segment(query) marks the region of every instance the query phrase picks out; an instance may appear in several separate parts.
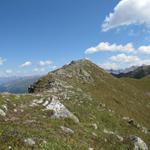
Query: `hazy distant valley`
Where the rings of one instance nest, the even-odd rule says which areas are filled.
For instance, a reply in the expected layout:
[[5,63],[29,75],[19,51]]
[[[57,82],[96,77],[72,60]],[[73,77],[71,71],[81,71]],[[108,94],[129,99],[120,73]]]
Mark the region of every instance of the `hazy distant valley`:
[[21,77],[15,76],[17,77],[0,77],[0,92],[4,92],[15,93],[27,93],[28,91],[28,87],[32,84],[34,84],[32,83],[36,81],[42,76],[29,76]]

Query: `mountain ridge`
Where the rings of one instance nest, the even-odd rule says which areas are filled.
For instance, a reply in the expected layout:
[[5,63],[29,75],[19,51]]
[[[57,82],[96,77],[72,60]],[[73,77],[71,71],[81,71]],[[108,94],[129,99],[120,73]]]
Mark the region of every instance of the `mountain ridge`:
[[0,145],[2,145],[2,149],[7,149],[9,144],[13,149],[26,150],[34,149],[41,150],[50,149],[75,150],[79,149],[86,150],[92,149],[97,150],[104,149],[108,150],[133,149],[137,147],[147,150],[150,145],[149,135],[150,133],[150,125],[149,116],[150,112],[149,97],[144,91],[123,79],[117,78],[109,74],[104,70],[90,61],[88,60],[81,60],[77,61],[73,61],[69,64],[64,66],[61,68],[51,72],[41,78],[31,86],[32,90],[31,94],[24,94],[18,95],[9,93],[0,95],[0,119],[2,123],[0,126],[0,130],[3,134],[0,134]]

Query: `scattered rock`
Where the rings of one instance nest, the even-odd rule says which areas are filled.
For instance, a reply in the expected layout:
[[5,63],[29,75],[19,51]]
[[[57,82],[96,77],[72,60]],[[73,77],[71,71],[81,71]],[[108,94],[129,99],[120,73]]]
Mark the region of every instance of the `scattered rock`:
[[36,100],[36,103],[41,104],[43,103],[44,99],[43,98],[39,100]]
[[94,148],[88,148],[88,150],[94,150]]
[[47,141],[45,140],[43,140],[43,144],[47,144]]
[[25,145],[30,146],[34,146],[36,144],[34,140],[32,138],[28,138],[24,140]]
[[102,107],[106,107],[106,105],[102,103],[100,103],[101,108]]
[[107,139],[105,137],[104,141],[107,142]]
[[35,103],[33,103],[29,105],[31,106],[29,107],[34,107],[39,106]]
[[8,110],[6,105],[2,105],[2,107],[6,112]]
[[14,104],[12,105],[15,107],[18,105]]
[[16,113],[17,111],[17,109],[12,110]]
[[107,134],[113,134],[114,136],[115,133],[111,131],[109,131],[106,129],[105,128],[103,132]]
[[74,131],[72,129],[62,126],[60,127],[63,132],[67,134],[74,134]]
[[92,126],[96,131],[98,128],[97,124],[95,123],[93,123]]
[[19,109],[21,110],[19,111],[23,113],[25,111],[23,109]]
[[138,129],[142,131],[140,132],[146,133],[144,134],[149,134],[150,133],[148,129],[147,128],[142,126],[133,119],[131,119],[128,117],[123,117],[123,120],[127,121],[127,123],[131,125],[132,126],[133,126]]
[[26,124],[38,123],[36,121],[36,120],[27,120],[23,122]]
[[146,134],[150,133],[150,132],[147,128],[143,127],[141,127],[141,131]]
[[97,134],[94,132],[92,132],[92,135],[96,137],[97,137]]
[[4,116],[5,118],[6,114],[1,108],[0,110],[0,114],[3,118]]
[[46,100],[43,105],[44,106],[46,107],[49,103],[50,102]]
[[124,138],[118,135],[116,135],[117,139],[121,142],[123,142]]
[[111,131],[109,131],[106,129],[104,129],[103,133],[104,131],[104,133],[116,136],[119,141],[122,142],[123,142],[124,138],[122,136],[118,135],[115,133]]

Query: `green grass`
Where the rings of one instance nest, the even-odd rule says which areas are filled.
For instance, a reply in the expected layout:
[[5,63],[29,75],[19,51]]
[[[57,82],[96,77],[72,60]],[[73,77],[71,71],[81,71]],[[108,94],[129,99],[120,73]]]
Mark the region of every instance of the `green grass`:
[[[0,117],[0,145],[2,150],[7,150],[9,145],[14,150],[50,150],[86,150],[90,147],[94,148],[94,150],[120,150],[133,149],[133,144],[128,139],[129,134],[138,136],[144,140],[149,147],[150,145],[150,139],[149,135],[142,132],[137,128],[129,124],[121,118],[128,117],[132,118],[141,125],[150,129],[150,110],[147,106],[149,102],[149,97],[144,93],[149,89],[149,84],[146,79],[137,82],[137,80],[121,79],[114,78],[93,64],[82,61],[82,65],[73,65],[65,66],[63,71],[67,72],[68,74],[73,71],[76,74],[71,78],[59,75],[57,71],[44,77],[35,84],[35,94],[29,95],[20,95],[20,98],[16,95],[0,95],[0,106],[4,104],[8,107],[7,117]],[[63,119],[52,119],[51,116],[54,112],[50,111],[43,111],[44,107],[42,106],[31,107],[30,105],[34,99],[48,99],[53,94],[58,96],[61,92],[55,93],[46,93],[48,81],[52,77],[64,81],[74,89],[68,89],[68,91],[75,92],[69,96],[70,100],[65,100],[61,94],[60,98],[60,102],[64,104],[71,112],[79,118],[80,122],[79,124],[75,123],[69,118]],[[26,146],[23,141],[27,138],[33,138],[36,143],[33,147]],[[79,71],[83,75],[86,70],[93,79],[84,80],[81,75],[81,79],[76,73]],[[66,134],[61,131],[60,126],[64,126],[73,130],[75,134]],[[120,142],[116,136],[117,134],[123,137],[125,141]],[[114,132],[116,135],[109,134],[104,133],[104,129]],[[94,129],[93,124],[97,124],[98,129]],[[41,91],[41,95],[37,96],[35,95]],[[18,110],[18,112],[14,112],[14,108]],[[88,97],[89,94],[91,98]]]

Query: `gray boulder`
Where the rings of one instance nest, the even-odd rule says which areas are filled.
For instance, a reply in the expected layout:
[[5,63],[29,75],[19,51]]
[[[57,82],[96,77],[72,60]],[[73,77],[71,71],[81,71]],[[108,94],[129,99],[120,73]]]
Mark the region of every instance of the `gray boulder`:
[[136,136],[131,135],[129,138],[134,144],[134,150],[148,150],[148,148],[145,142],[140,138]]

